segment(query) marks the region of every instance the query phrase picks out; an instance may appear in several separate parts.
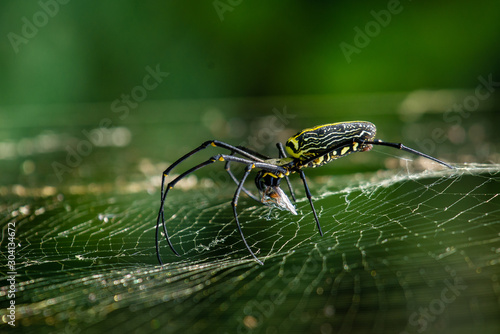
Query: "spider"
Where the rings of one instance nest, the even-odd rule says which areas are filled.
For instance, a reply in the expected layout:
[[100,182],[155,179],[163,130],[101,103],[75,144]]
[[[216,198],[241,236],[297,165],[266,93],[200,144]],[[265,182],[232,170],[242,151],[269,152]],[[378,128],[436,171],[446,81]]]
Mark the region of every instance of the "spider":
[[[217,140],[206,141],[180,158],[167,168],[162,174],[161,193],[161,202],[156,224],[156,250],[158,261],[162,265],[159,246],[159,226],[161,221],[165,237],[173,253],[180,256],[171,243],[167,230],[164,218],[165,201],[168,193],[179,181],[194,172],[215,162],[225,162],[225,169],[237,185],[236,190],[231,203],[237,228],[246,247],[251,255],[259,264],[263,265],[262,261],[258,259],[248,244],[241,228],[237,212],[238,201],[242,191],[255,200],[265,205],[288,211],[297,216],[295,207],[288,197],[280,187],[280,182],[285,179],[294,202],[295,196],[288,177],[291,173],[298,173],[303,183],[306,196],[308,200],[320,235],[323,234],[303,169],[311,167],[318,167],[354,152],[365,152],[371,150],[374,145],[386,146],[406,151],[434,161],[449,168],[455,168],[440,160],[410,148],[400,143],[389,143],[375,138],[376,128],[373,123],[362,121],[354,121],[321,125],[303,130],[288,139],[284,149],[281,143],[276,143],[279,153],[279,158],[271,158],[244,147],[231,145]],[[210,146],[221,148],[228,150],[230,154],[218,154],[180,174],[165,187],[165,179],[176,166],[191,156]],[[250,173],[254,168],[258,170],[255,180],[256,187],[260,195],[260,200],[243,186]],[[239,181],[229,168],[232,162],[245,165],[245,172]]]

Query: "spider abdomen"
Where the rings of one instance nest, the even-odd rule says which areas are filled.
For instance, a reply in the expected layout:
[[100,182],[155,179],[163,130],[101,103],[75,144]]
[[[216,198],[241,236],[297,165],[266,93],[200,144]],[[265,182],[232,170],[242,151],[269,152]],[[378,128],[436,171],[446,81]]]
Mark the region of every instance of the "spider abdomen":
[[[339,152],[334,151],[322,156],[321,156],[306,164],[303,167],[313,168],[322,166],[334,160],[343,156],[343,155],[339,155]],[[344,155],[345,155],[349,153],[345,153]],[[354,151],[350,150],[350,152]]]
[[304,167],[316,167],[321,166],[333,160],[356,151],[365,151],[370,149],[372,145],[364,145],[360,142],[367,141],[371,141],[375,138],[376,130],[375,125],[369,122],[359,121],[345,122],[322,125],[306,129],[289,138],[286,143],[286,149],[288,154],[293,157],[300,160],[312,160]]

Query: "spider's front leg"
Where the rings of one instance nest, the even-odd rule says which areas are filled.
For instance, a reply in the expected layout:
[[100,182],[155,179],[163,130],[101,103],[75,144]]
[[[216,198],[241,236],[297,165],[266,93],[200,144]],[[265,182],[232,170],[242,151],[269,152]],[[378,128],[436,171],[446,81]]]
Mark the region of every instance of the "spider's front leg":
[[157,257],[160,264],[163,264],[159,251],[159,242],[158,237],[159,233],[159,222],[162,221],[163,229],[165,236],[170,247],[175,254],[179,256],[178,252],[174,248],[170,241],[165,224],[164,213],[164,205],[168,191],[175,186],[177,182],[186,176],[195,171],[218,160],[220,156],[216,156],[192,168],[178,177],[168,185],[165,190],[165,179],[176,166],[198,152],[205,149],[210,146],[215,147],[220,147],[241,155],[249,159],[261,162],[264,160],[255,156],[241,148],[216,140],[210,140],[204,142],[196,148],[192,150],[174,162],[162,173],[161,190],[161,196],[160,194],[161,203],[156,226],[156,236],[155,234]]
[[[170,240],[164,218],[164,210],[166,198],[170,190],[173,189],[178,182],[192,173],[206,166],[218,161],[222,162],[229,161],[241,163],[247,166],[247,170],[249,169],[257,168],[269,170],[276,174],[287,173],[285,168],[256,160],[251,160],[234,156],[232,155],[219,154],[191,168],[177,177],[164,188],[165,179],[172,166],[170,167],[164,172],[162,180],[162,190],[161,203],[157,219],[156,228],[156,245],[157,257],[160,264],[163,264],[160,254],[159,243],[159,232],[160,220],[163,227],[163,231],[169,245],[174,254],[179,255]],[[179,161],[185,159],[196,152],[201,149],[200,147],[187,154],[173,164],[173,165],[177,165]],[[240,181],[237,191],[236,203],[244,183]],[[244,176],[245,180],[250,171],[246,171]],[[238,229],[240,230],[240,234],[242,233],[237,219]],[[243,239],[249,250],[249,247],[243,237]],[[241,151],[241,150],[235,147],[236,150]],[[252,253],[254,257],[256,256]]]

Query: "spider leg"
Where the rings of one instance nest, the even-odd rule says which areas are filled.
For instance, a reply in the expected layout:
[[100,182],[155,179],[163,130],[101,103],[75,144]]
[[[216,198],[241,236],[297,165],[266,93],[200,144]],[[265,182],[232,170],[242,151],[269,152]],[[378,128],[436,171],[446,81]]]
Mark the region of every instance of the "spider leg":
[[251,249],[247,242],[241,229],[236,208],[237,206],[240,193],[243,188],[243,185],[250,172],[253,168],[253,165],[247,165],[245,172],[240,182],[239,183],[234,196],[233,199],[232,203],[233,211],[237,227],[239,232],[246,247],[252,256],[259,264],[263,265],[263,262],[259,260]]
[[[253,155],[262,159],[269,159],[271,158],[262,154],[245,147],[241,146],[236,146],[237,148]],[[230,161],[227,161],[225,165],[225,169],[235,183],[238,185],[240,181],[238,180],[232,172],[230,168]],[[251,198],[256,201],[260,203],[261,202],[258,196],[253,195],[249,190],[242,186],[242,190]],[[234,155],[234,150],[230,155]]]
[[159,213],[157,220],[155,237],[156,245],[157,257],[160,264],[160,265],[164,265],[163,264],[160,257],[159,247],[158,232],[160,215],[161,215],[161,219],[163,226],[165,238],[166,238],[168,243],[170,247],[177,256],[180,256],[177,252],[173,247],[170,240],[165,226],[164,219],[164,203],[166,198],[167,192],[168,191],[164,191],[164,189],[165,179],[167,175],[164,170],[162,175],[161,190],[161,199],[160,197],[161,203]]
[[189,152],[180,158],[171,165],[164,171],[164,175],[167,176],[173,168],[186,159],[196,153],[208,147],[208,146],[219,147],[224,148],[230,151],[241,155],[246,158],[259,162],[265,161],[259,157],[254,155],[250,153],[245,149],[236,147],[226,143],[219,141],[215,140],[211,140],[203,143],[198,147]]
[[[277,143],[276,145],[279,151],[279,159],[287,157],[283,147],[282,143]],[[285,176],[286,181],[292,197],[293,201],[296,202],[296,198],[291,184],[289,179],[288,176]]]
[[323,234],[319,221],[315,208],[312,201],[312,197],[308,186],[304,172],[301,170],[300,169],[299,173],[304,185],[305,189],[306,195],[308,199],[317,225],[320,235],[323,236]]
[[[274,173],[286,173],[286,169],[282,167],[263,162],[254,161],[238,157],[232,155],[218,154],[186,171],[178,176],[165,187],[164,188],[165,179],[172,166],[171,166],[163,173],[162,180],[162,194],[161,203],[157,219],[156,228],[156,247],[158,262],[162,265],[159,249],[159,239],[158,239],[160,220],[161,219],[165,236],[172,251],[178,256],[180,256],[173,246],[169,238],[164,218],[164,207],[166,198],[169,190],[173,188],[178,182],[190,174],[200,169],[217,161],[232,161],[244,164],[253,168],[265,169]],[[174,163],[174,164],[178,164],[180,160],[184,159],[197,152],[196,150],[189,153]],[[240,181],[238,196],[243,185]],[[203,148],[198,148],[197,151],[201,150]],[[245,174],[247,178],[249,172]]]
[[[267,156],[248,148],[243,146],[236,146],[237,148],[263,160],[271,159],[271,158]],[[225,166],[226,170],[236,184],[240,183],[239,182],[239,181],[230,170],[230,162],[228,161]],[[250,197],[260,203],[260,199],[256,196],[254,195],[244,187],[241,189]],[[231,155],[234,155],[235,151],[231,152]]]
[[[159,242],[158,238],[159,220],[161,219],[165,235],[170,247],[176,255],[180,255],[175,250],[169,239],[164,221],[164,204],[169,188],[165,189],[164,187],[165,183],[165,179],[172,170],[172,169],[185,160],[196,153],[210,146],[219,147],[224,148],[252,160],[263,162],[262,158],[253,154],[254,152],[241,147],[237,147],[215,140],[211,140],[203,143],[198,147],[189,152],[177,160],[162,173],[161,196],[161,204],[157,221],[156,230],[156,247],[158,260],[160,264],[163,264],[160,257],[159,250]],[[190,173],[211,163],[215,161],[208,161],[201,164],[190,170]],[[179,180],[184,177],[189,173],[184,173],[182,177],[178,178]],[[177,180],[172,184],[172,188],[178,180]]]
[[447,167],[451,169],[452,169],[456,168],[438,159],[418,151],[408,147],[400,143],[396,143],[384,142],[381,139],[377,139],[372,141],[365,141],[360,143],[364,144],[368,144],[386,146],[391,147],[405,151],[413,154],[418,155],[436,162]]
[[[238,185],[240,181],[237,179],[233,173],[230,168],[230,161],[226,161],[225,168],[226,171],[235,183]],[[244,187],[242,187],[242,190],[251,198],[256,201],[260,203],[260,199],[256,196],[252,194],[249,190]]]
[[[219,141],[215,140],[211,140],[203,143],[199,146],[186,154],[177,160],[171,165],[163,172],[162,180],[161,195],[161,200],[163,197],[164,181],[166,176],[168,176],[172,169],[185,160],[196,153],[210,146],[224,148],[231,151],[232,154],[236,153],[241,155],[245,157],[259,162],[263,162],[267,157],[257,152],[251,150],[247,148],[240,146],[235,146]],[[255,196],[251,195],[249,191],[245,189],[244,191],[251,197],[259,201]],[[230,174],[230,175],[235,181],[235,176]],[[163,213],[162,211],[162,220],[164,220]],[[237,183],[237,179],[235,182]]]
[[272,157],[267,156],[253,150],[243,146],[236,146],[237,148],[242,150],[254,156],[261,158],[263,160],[269,159]]
[[167,241],[171,249],[175,255],[180,256],[180,254],[176,251],[171,242],[167,231],[165,222],[164,217],[164,206],[168,191],[174,187],[176,183],[188,175],[199,169],[216,161],[213,156],[212,158],[202,163],[197,165],[185,172],[180,175],[175,179],[167,185],[166,189],[164,189],[164,182],[167,175],[166,173],[163,174],[162,181],[162,185],[161,189],[162,193],[161,203],[158,215],[156,227],[156,236],[155,234],[157,258],[161,266],[163,263],[160,256],[159,245],[159,238],[158,240],[160,220],[161,218],[164,233]]

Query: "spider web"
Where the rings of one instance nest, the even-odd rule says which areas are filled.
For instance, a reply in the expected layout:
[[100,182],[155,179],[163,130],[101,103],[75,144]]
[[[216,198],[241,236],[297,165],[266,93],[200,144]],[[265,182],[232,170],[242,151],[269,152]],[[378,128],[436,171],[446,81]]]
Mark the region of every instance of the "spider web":
[[[165,266],[156,266],[154,231],[160,195],[146,191],[151,186],[129,186],[111,192],[95,184],[72,194],[43,196],[38,191],[26,192],[12,188],[1,207],[2,241],[0,245],[3,257],[7,258],[8,224],[16,223],[16,329],[26,332],[128,332],[147,333],[156,331],[202,333],[295,332],[348,333],[469,333],[474,329],[486,334],[500,331],[500,286],[499,282],[500,240],[500,166],[464,166],[456,170],[430,171],[418,173],[405,170],[344,178],[312,179],[311,185],[324,236],[320,237],[299,180],[294,183],[298,199],[296,216],[262,206],[243,195],[238,206],[243,230],[250,246],[265,265],[260,267],[249,255],[236,229],[230,203],[235,187],[214,190],[214,185],[191,179],[184,184],[188,191],[174,190],[167,200],[166,220],[172,242],[182,256],[174,256],[162,238],[161,250]],[[1,317],[6,322],[8,284],[4,275],[1,290]],[[10,269],[2,264],[2,273]]]

